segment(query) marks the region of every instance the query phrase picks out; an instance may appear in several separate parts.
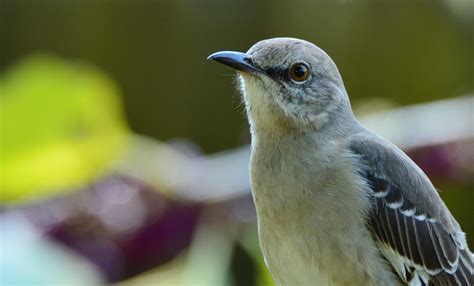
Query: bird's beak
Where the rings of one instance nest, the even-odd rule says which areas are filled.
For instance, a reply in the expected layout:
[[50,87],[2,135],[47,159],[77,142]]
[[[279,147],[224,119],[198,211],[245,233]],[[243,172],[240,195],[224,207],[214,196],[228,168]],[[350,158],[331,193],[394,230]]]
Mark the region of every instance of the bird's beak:
[[207,59],[209,60],[211,59],[242,72],[263,73],[263,70],[253,65],[248,55],[244,53],[231,51],[220,51],[222,52],[217,52],[210,55]]

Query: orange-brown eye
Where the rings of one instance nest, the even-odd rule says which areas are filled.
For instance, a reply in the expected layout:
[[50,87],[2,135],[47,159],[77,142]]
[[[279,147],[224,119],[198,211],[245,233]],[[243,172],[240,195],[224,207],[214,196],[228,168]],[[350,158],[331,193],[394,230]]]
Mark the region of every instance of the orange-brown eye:
[[293,81],[297,82],[301,82],[306,80],[309,76],[309,70],[307,66],[305,64],[301,63],[297,63],[293,65],[292,64],[290,71],[290,76]]

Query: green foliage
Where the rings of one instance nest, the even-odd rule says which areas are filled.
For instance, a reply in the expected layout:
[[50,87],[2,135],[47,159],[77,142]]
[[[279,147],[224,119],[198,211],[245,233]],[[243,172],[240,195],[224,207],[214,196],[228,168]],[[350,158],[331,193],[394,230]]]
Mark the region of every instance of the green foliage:
[[96,68],[83,63],[67,62],[51,56],[37,55],[26,59],[0,75],[0,189],[1,193],[0,202],[16,202],[44,196],[60,190],[71,189],[96,177],[123,151],[127,141],[128,130],[123,119],[117,87],[108,77]]

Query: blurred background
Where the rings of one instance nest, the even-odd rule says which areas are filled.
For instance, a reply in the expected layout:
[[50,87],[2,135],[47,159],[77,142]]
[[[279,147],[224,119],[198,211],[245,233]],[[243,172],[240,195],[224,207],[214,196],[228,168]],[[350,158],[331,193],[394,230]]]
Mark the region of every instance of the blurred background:
[[248,182],[249,132],[240,97],[236,89],[234,72],[218,64],[206,61],[208,54],[220,50],[245,51],[258,40],[279,36],[305,38],[323,48],[336,62],[344,79],[355,112],[364,124],[387,137],[407,152],[430,177],[465,232],[472,249],[474,242],[474,219],[472,209],[474,194],[474,5],[471,0],[425,1],[282,1],[178,0],[172,1],[132,0],[0,0],[0,285],[98,285],[109,283],[120,285],[273,285],[258,248],[255,215]]

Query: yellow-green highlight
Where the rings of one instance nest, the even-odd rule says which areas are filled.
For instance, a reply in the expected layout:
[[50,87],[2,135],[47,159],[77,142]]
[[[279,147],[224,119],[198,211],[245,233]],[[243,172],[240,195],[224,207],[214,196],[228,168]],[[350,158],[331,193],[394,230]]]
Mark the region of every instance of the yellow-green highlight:
[[16,203],[42,197],[76,188],[96,178],[120,156],[126,147],[129,132],[123,117],[118,88],[112,80],[97,68],[81,62],[71,62],[47,55],[38,55],[27,58],[0,75],[0,203]]

